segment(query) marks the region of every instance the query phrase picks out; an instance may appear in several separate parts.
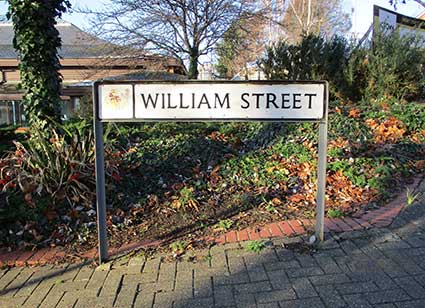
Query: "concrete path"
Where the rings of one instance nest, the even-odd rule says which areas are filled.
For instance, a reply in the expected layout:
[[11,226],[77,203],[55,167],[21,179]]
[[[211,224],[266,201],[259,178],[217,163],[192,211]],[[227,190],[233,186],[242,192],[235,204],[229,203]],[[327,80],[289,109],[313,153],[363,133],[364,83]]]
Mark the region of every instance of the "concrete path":
[[250,252],[247,248],[249,241],[215,246],[209,250],[196,253],[197,262],[168,262],[160,256],[147,260],[141,256],[120,259],[97,268],[85,265],[50,266],[15,268],[0,270],[0,307],[195,307],[256,307],[260,308],[297,307],[377,307],[381,308],[400,307],[425,307],[425,180],[418,189],[422,193],[417,202],[403,210],[390,227],[342,233],[331,235],[317,252],[311,252],[302,237],[272,239],[260,253]]

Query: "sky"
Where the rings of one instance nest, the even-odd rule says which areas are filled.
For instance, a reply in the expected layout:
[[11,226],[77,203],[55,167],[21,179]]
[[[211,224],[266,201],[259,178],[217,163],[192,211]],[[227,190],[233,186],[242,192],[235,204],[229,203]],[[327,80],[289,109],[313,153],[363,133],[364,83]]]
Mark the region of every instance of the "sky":
[[[392,9],[392,8],[388,0],[344,0],[344,7],[347,12],[353,12],[352,21],[353,26],[351,30],[352,33],[360,37],[367,31],[371,24],[373,19],[373,5],[377,5],[385,8]],[[71,11],[63,15],[63,19],[73,23],[82,29],[87,29],[89,25],[87,17],[82,14]],[[411,0],[406,5],[400,4],[398,8],[397,12],[408,16],[415,17],[424,10],[420,5]],[[72,7],[84,7],[95,10],[111,1],[112,0],[71,0]],[[0,15],[4,15],[6,13],[7,7],[6,1],[0,0]]]

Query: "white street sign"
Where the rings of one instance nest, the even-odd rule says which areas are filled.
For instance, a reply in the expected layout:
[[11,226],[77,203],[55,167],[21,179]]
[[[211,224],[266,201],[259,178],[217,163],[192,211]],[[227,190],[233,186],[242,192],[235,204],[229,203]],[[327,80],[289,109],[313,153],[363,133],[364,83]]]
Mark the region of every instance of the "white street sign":
[[297,83],[273,82],[189,82],[178,83],[151,82],[131,84],[133,83],[124,83],[104,84],[98,84],[98,116],[100,121],[148,121],[153,120],[182,121],[259,120],[298,121],[318,121],[323,119],[325,114],[325,104],[327,92],[327,86],[325,82],[301,82]]

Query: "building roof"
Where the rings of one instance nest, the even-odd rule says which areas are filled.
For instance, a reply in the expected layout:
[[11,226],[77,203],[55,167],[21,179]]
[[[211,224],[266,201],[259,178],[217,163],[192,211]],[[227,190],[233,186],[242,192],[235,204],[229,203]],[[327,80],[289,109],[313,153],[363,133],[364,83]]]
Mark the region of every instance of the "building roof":
[[[123,81],[130,80],[134,81],[155,80],[177,81],[182,80],[187,80],[187,76],[167,72],[149,71],[141,71],[137,72],[109,77],[103,80],[119,80]],[[65,100],[69,99],[69,97],[80,96],[86,95],[91,93],[92,89],[93,81],[84,81],[77,83],[64,83],[62,89],[62,94],[61,98]],[[21,100],[23,95],[23,90],[18,87],[17,84],[0,84],[0,101],[5,100]]]
[[[70,23],[60,21],[56,26],[57,29],[62,40],[62,47],[59,51],[59,55],[63,58],[69,58],[96,57],[101,56],[104,52],[104,48],[101,47],[108,44],[107,42],[91,35],[83,31],[74,25]],[[7,59],[12,59],[17,58],[18,54],[13,47],[13,41],[14,33],[12,24],[7,22],[0,22],[0,58]]]
[[[186,71],[184,65],[179,59],[162,55],[148,54],[141,49],[133,48],[127,48],[124,46],[116,45],[87,33],[70,23],[59,20],[56,27],[62,40],[62,46],[58,51],[60,57],[61,71],[64,82],[92,80],[141,70],[148,71],[159,71],[185,75]],[[19,82],[19,59],[18,54],[13,47],[13,39],[14,33],[12,23],[0,22],[0,70],[3,75],[0,78],[4,82]],[[150,73],[146,73],[143,78],[141,75],[137,76],[142,79],[163,79],[167,80],[177,77],[169,76],[155,76]],[[132,78],[136,76],[128,76],[123,79]]]

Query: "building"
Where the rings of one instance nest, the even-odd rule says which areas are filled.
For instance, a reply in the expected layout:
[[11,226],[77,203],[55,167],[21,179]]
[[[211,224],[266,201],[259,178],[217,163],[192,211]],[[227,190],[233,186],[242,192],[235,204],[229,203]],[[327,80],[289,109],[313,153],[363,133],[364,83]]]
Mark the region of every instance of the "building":
[[[94,80],[106,78],[113,78],[162,79],[178,79],[185,78],[186,71],[180,60],[162,56],[141,54],[135,50],[119,50],[117,46],[95,37],[81,30],[73,24],[60,20],[56,26],[62,40],[62,47],[59,51],[61,68],[60,72],[63,77],[63,86],[61,98],[63,102],[62,109],[65,118],[72,116],[73,112],[78,108],[81,97],[91,93],[91,85]],[[18,67],[19,61],[17,52],[13,48],[12,42],[14,34],[12,23],[0,23],[0,125],[21,124],[25,120],[23,108],[21,102],[23,93],[16,88],[20,79],[20,75]]]
[[393,11],[374,5],[374,28],[378,29],[383,26],[388,27],[394,29],[398,29],[401,35],[407,35],[405,34],[423,36],[425,39],[425,27],[424,14],[419,14],[417,18],[415,18],[397,13],[398,12]]

